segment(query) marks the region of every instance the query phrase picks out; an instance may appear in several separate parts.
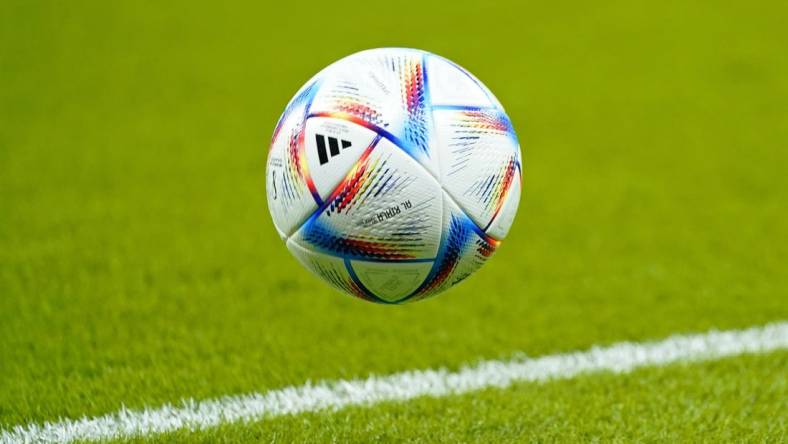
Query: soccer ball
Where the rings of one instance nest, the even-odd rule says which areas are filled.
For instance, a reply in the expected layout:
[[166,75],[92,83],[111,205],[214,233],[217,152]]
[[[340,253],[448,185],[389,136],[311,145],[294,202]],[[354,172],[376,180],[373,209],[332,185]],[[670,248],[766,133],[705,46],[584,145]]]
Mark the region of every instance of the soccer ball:
[[479,80],[455,63],[436,55],[416,49],[387,48],[362,51],[337,61],[310,79],[289,102],[274,131],[266,167],[268,206],[276,228],[289,249],[302,265],[340,290],[368,301],[394,304],[419,300],[440,293],[469,276],[491,257],[512,224],[520,198],[522,168],[519,143],[511,122],[500,103]]

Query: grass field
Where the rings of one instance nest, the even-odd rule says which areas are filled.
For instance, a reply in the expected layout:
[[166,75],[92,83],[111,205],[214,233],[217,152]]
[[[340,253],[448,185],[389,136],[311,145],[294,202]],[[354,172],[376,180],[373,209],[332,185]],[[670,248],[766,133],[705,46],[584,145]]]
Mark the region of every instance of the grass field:
[[[658,339],[676,333],[741,328],[788,319],[788,59],[785,55],[787,5],[780,2],[735,5],[712,2],[589,2],[487,5],[473,2],[422,2],[407,6],[325,2],[225,4],[138,2],[32,2],[11,0],[0,11],[0,428],[158,405],[188,397],[202,399],[274,389],[290,385],[436,367],[454,369],[480,359],[508,358],[519,353],[537,356],[630,340]],[[265,208],[264,173],[268,139],[288,98],[318,69],[351,52],[380,45],[419,47],[453,59],[481,78],[506,106],[520,137],[524,157],[524,194],[516,224],[492,260],[468,281],[435,299],[404,306],[379,306],[341,295],[307,273],[280,242]],[[622,440],[784,441],[788,432],[788,354],[782,352],[641,370],[628,375],[602,374],[449,397],[294,416],[201,432],[142,437],[140,441],[415,441]]]

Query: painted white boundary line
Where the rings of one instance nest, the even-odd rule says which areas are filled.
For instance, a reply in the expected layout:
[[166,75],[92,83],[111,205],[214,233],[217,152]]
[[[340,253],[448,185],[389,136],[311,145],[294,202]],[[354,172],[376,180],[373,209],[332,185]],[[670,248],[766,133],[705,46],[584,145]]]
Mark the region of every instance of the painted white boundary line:
[[620,343],[605,347],[595,347],[586,351],[501,361],[496,360],[486,361],[451,372],[444,369],[407,371],[386,376],[373,376],[369,378],[302,385],[264,392],[199,401],[188,399],[179,404],[141,410],[122,410],[104,416],[21,426],[0,433],[0,443],[67,442],[78,440],[95,440],[156,434],[183,429],[196,430],[212,428],[225,423],[254,421],[278,416],[358,405],[367,406],[386,401],[402,401],[421,396],[438,397],[469,392],[492,387],[506,387],[517,382],[532,382],[571,378],[583,373],[605,371],[624,373],[641,367],[658,366],[679,362],[697,362],[748,353],[765,352],[788,348],[788,320],[763,326],[734,331],[713,331],[702,334],[673,336],[660,341],[641,343]]

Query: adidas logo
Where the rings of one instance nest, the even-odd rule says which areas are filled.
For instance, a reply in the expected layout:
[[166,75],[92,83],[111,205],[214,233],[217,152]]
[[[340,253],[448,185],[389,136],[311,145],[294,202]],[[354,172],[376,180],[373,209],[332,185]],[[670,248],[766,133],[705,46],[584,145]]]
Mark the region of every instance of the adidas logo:
[[[324,135],[316,134],[317,151],[320,165],[326,164],[329,160],[329,152],[331,157],[339,155],[340,151],[339,145],[341,144],[342,149],[350,147],[351,143],[350,141],[338,139],[333,137],[324,137]],[[326,149],[326,138],[328,139],[328,152]]]

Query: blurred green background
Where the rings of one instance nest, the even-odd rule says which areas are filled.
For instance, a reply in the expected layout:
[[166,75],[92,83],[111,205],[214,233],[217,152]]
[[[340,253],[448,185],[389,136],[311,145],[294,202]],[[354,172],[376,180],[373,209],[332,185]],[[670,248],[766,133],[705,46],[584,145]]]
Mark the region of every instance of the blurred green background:
[[[637,1],[567,2],[430,2],[377,4],[366,2],[46,2],[6,0],[0,7],[0,429],[23,423],[96,414],[195,397],[210,397],[322,380],[437,366],[453,368],[475,359],[507,357],[515,353],[542,354],[629,339],[657,338],[676,332],[742,327],[788,318],[788,70],[785,2]],[[524,195],[514,227],[492,260],[467,282],[434,299],[406,306],[378,306],[338,294],[299,266],[276,235],[265,207],[264,172],[268,141],[277,119],[292,94],[321,67],[357,50],[382,46],[418,47],[450,58],[480,77],[504,104],[521,139],[524,161]]]

